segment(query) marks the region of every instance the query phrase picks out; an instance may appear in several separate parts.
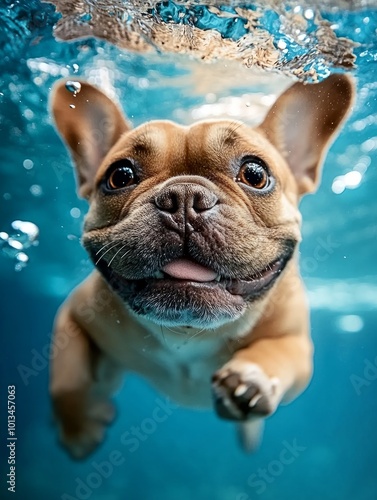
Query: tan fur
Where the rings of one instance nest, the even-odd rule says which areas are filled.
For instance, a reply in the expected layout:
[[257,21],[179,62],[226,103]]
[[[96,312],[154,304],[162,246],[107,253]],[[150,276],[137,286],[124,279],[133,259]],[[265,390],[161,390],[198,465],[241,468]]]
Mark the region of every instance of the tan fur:
[[[325,152],[351,106],[353,93],[353,82],[345,75],[334,75],[318,85],[295,84],[279,98],[259,128],[251,129],[242,123],[227,120],[199,122],[187,128],[168,121],[150,122],[132,130],[116,105],[100,91],[85,82],[75,98],[61,82],[56,85],[52,98],[52,107],[57,127],[70,150],[77,167],[80,194],[89,199],[90,209],[85,221],[83,242],[94,262],[107,263],[108,269],[96,270],[73,292],[60,309],[55,325],[55,344],[62,345],[52,363],[50,388],[62,442],[74,457],[84,457],[103,439],[104,430],[115,414],[109,398],[121,383],[123,372],[137,372],[179,404],[192,407],[209,407],[213,396],[219,416],[250,423],[274,412],[280,402],[292,400],[307,384],[312,372],[312,348],[306,301],[294,254],[270,290],[252,300],[197,285],[188,285],[187,295],[170,297],[173,305],[183,301],[182,320],[170,318],[166,304],[160,304],[167,319],[157,319],[157,313],[136,313],[127,302],[127,291],[117,291],[108,284],[107,271],[128,279],[144,279],[156,261],[187,242],[191,260],[196,253],[201,263],[237,280],[252,276],[280,257],[288,241],[300,242],[300,217],[297,205],[301,195],[315,188]],[[267,164],[276,183],[272,191],[265,195],[250,190],[236,180],[239,160],[247,155],[257,156]],[[137,163],[141,182],[119,194],[104,195],[101,182],[113,162],[129,157]],[[201,211],[188,205],[182,220],[157,207],[160,197],[183,196],[184,201],[191,200],[193,191],[200,197],[211,196],[218,200],[215,209]],[[194,320],[193,303],[203,309],[203,320]],[[126,257],[120,258],[121,243],[125,248]],[[161,300],[152,290],[151,300]]]

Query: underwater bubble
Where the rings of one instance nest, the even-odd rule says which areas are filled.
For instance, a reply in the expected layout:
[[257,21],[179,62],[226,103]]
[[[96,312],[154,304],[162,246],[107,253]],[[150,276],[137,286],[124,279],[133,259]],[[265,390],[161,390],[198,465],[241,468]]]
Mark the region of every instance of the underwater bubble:
[[72,65],[74,72],[75,73],[77,73],[79,69],[79,65],[75,63]]
[[8,241],[9,236],[8,233],[4,232],[0,232],[0,244],[4,243],[4,242]]
[[68,80],[65,85],[65,86],[67,90],[75,95],[78,94],[81,90],[81,83],[77,81]]
[[139,78],[138,83],[138,85],[140,89],[144,89],[148,88],[150,84],[149,85],[149,80],[146,78]]
[[72,109],[75,109],[75,105],[71,104],[70,105],[69,107]]
[[360,316],[356,315],[343,315],[338,318],[337,323],[338,328],[343,331],[349,333],[355,333],[361,331],[364,326],[364,322],[363,320]]
[[8,245],[13,248],[17,250],[20,250],[24,248],[22,242],[16,239],[16,238],[11,237],[9,238],[8,239]]
[[74,218],[79,218],[81,216],[81,212],[79,208],[75,207],[70,210],[70,215]]
[[304,17],[308,20],[310,20],[314,18],[314,11],[311,9],[306,9],[304,13]]
[[354,168],[354,170],[358,171],[362,175],[366,172],[371,163],[371,159],[370,157],[365,155],[360,158]]
[[[339,176],[335,178],[332,184],[332,190],[335,194],[339,194],[343,193],[345,189],[356,189],[361,182],[363,173],[361,168],[358,168],[342,176]],[[366,170],[367,166],[365,169]]]
[[335,194],[339,194],[343,193],[346,187],[345,184],[344,180],[344,176],[339,176],[335,178],[332,184],[332,190]]
[[29,242],[29,246],[38,238],[39,234],[39,228],[33,223],[28,221],[14,220],[11,225],[14,230],[18,231],[21,235],[22,236],[26,237],[28,242]]
[[29,257],[24,253],[22,252],[20,252],[16,254],[16,259],[17,261],[15,265],[15,271],[19,272],[20,271],[25,268],[28,261],[29,261]]
[[26,109],[23,114],[24,116],[27,120],[31,120],[34,116],[34,114],[32,110],[30,109]]
[[10,193],[4,193],[3,196],[4,200],[8,201],[8,199],[9,201],[12,197]]
[[361,148],[362,151],[366,153],[373,151],[373,150],[377,149],[377,137],[373,137],[373,138],[368,139],[362,143]]
[[344,175],[344,180],[346,188],[350,189],[354,189],[358,187],[362,179],[362,174],[358,171],[353,170]]
[[361,131],[364,130],[367,124],[367,120],[363,119],[365,120],[359,120],[353,123],[353,129],[357,131]]
[[32,169],[34,165],[33,161],[29,159],[25,159],[23,162],[23,167],[28,170]]
[[25,253],[25,249],[38,244],[39,229],[33,222],[17,220],[11,223],[12,230],[15,231],[9,234],[4,231],[0,232],[0,242],[1,254],[15,261],[16,261],[15,268],[16,271],[20,271],[25,267],[29,260],[29,256]]
[[42,187],[40,185],[34,184],[36,185],[32,185],[29,189],[32,195],[37,197],[42,195],[43,191],[42,192]]
[[16,254],[16,259],[21,262],[25,263],[28,262],[29,258],[24,252],[20,252]]
[[38,76],[34,78],[33,81],[37,86],[40,86],[44,84],[42,83],[44,83],[42,78]]

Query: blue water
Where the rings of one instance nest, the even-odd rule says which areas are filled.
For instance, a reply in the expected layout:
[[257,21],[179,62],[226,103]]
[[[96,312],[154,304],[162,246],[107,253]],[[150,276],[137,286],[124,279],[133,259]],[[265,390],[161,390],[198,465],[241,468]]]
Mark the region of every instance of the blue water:
[[[187,110],[197,109],[231,95],[237,97],[263,89],[259,80],[252,86],[231,80],[213,92],[195,87],[190,75],[194,64],[180,55],[135,55],[94,39],[65,43],[55,41],[51,30],[58,17],[51,5],[29,2],[0,2],[2,29],[0,33],[0,174],[0,232],[16,233],[11,224],[17,220],[33,222],[39,229],[38,245],[23,245],[28,261],[17,260],[17,251],[6,243],[0,243],[1,412],[0,497],[27,500],[83,499],[102,500],[241,500],[260,498],[264,500],[376,500],[377,491],[377,143],[377,10],[323,13],[340,36],[346,36],[359,43],[355,50],[356,58],[357,97],[353,113],[327,157],[321,186],[315,195],[306,197],[301,205],[304,220],[301,265],[311,303],[312,333],[316,348],[314,376],[309,388],[295,402],[278,410],[267,422],[262,448],[255,455],[245,455],[237,445],[233,426],[217,418],[212,411],[199,412],[173,407],[166,409],[167,420],[151,428],[150,420],[155,406],[166,401],[137,376],[129,376],[117,398],[119,416],[100,449],[85,462],[72,462],[57,444],[48,395],[48,346],[55,312],[70,290],[90,272],[91,266],[79,240],[86,203],[76,197],[73,171],[66,151],[56,134],[48,110],[48,96],[52,83],[62,76],[81,76],[113,89],[134,125],[155,117],[189,121]],[[6,403],[8,385],[16,385],[16,494],[7,492]],[[131,447],[123,437],[134,425],[144,429],[143,439]],[[316,259],[316,249],[331,244],[324,260]],[[286,449],[291,449],[289,464],[282,460]],[[280,30],[275,40],[285,37]],[[243,35],[232,31],[230,37]]]

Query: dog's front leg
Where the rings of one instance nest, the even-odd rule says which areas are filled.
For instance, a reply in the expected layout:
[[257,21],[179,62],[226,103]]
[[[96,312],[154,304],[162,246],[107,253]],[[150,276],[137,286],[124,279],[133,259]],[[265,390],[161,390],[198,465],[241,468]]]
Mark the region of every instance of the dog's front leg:
[[213,375],[213,385],[216,410],[221,417],[235,420],[244,421],[257,416],[266,416],[272,414],[282,400],[288,401],[294,397],[305,387],[309,380],[312,372],[312,346],[310,338],[307,334],[289,335],[261,338],[235,353],[230,361]]
[[111,396],[120,383],[122,373],[122,369],[106,356],[94,343],[85,331],[73,318],[67,306],[63,306],[56,321],[53,343],[53,359],[51,368],[50,387],[54,411],[59,428],[61,441],[73,458],[83,458],[95,449],[102,440],[106,426],[113,420],[115,413],[114,407],[110,400]]

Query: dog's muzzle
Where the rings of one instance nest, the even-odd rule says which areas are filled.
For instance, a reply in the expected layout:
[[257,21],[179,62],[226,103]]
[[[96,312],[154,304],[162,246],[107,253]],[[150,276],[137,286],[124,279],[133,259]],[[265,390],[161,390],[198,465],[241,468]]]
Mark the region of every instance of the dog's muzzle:
[[176,229],[183,224],[190,224],[200,217],[208,218],[215,214],[217,205],[219,204],[219,200],[215,193],[205,186],[196,182],[188,182],[177,181],[164,186],[154,197],[154,203],[164,223],[169,226],[173,223],[176,227],[171,229]]

